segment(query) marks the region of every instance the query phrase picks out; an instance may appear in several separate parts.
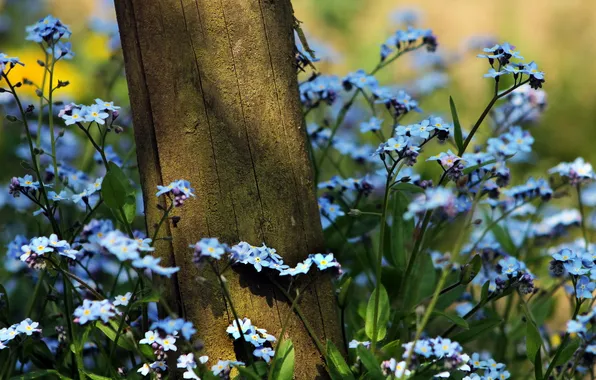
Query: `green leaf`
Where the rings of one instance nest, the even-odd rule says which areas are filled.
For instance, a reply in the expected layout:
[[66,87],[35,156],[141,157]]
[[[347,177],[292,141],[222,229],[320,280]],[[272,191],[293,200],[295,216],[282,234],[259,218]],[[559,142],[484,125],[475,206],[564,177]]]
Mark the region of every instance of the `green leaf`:
[[351,283],[352,283],[352,279],[353,278],[349,277],[342,283],[340,291],[338,297],[338,304],[341,309],[344,309],[346,306]]
[[258,380],[262,380],[261,379],[252,369],[246,367],[238,366],[239,367],[235,367],[239,372],[241,375],[248,379]]
[[455,104],[451,95],[449,99],[450,103],[450,108],[452,116],[454,127],[454,137],[456,144],[458,148],[458,155],[462,156],[463,152],[463,143],[464,145],[461,126],[456,108]]
[[294,369],[295,361],[294,348],[291,340],[284,340],[276,349],[275,357],[272,370],[271,379],[276,380],[292,380],[293,378]]
[[483,334],[489,331],[493,328],[501,323],[503,321],[499,318],[489,318],[477,321],[469,323],[469,330],[461,332],[453,337],[452,340],[459,342],[461,344],[463,344],[473,340],[477,340]]
[[114,210],[118,210],[126,204],[126,197],[125,188],[123,184],[116,176],[113,172],[108,172],[103,179],[101,193],[105,204],[110,208]]
[[119,215],[120,210],[123,210],[128,223],[131,223],[136,215],[136,199],[135,201],[136,192],[129,179],[119,166],[110,161],[108,165],[109,169],[102,182],[102,197],[107,206],[113,210]]
[[406,309],[411,310],[425,298],[431,296],[434,292],[437,279],[437,272],[432,261],[431,255],[427,254],[421,254],[418,257],[412,272],[411,278],[407,279],[406,291],[404,303]]
[[391,226],[390,235],[389,233],[390,242],[389,246],[391,250],[391,254],[387,256],[388,258],[398,270],[404,271],[400,268],[406,268],[407,264],[407,258],[406,241],[408,241],[411,236],[413,229],[413,220],[409,221],[404,220],[403,216],[410,202],[407,196],[401,192],[399,192],[393,195],[392,212],[392,218],[393,222]]
[[460,280],[461,284],[466,285],[470,283],[476,276],[480,271],[482,267],[482,258],[478,254],[473,257],[467,265],[465,265],[461,272],[461,276]]
[[573,356],[575,352],[579,349],[581,342],[579,339],[574,339],[567,344],[567,346],[563,348],[556,362],[555,363],[555,367],[558,366],[562,366],[566,364]]
[[330,371],[330,375],[333,380],[355,380],[354,376],[345,360],[335,345],[329,340],[327,342],[327,363]]
[[[95,325],[98,329],[102,331],[110,340],[114,341],[116,337],[117,333],[117,329],[118,327],[116,323],[112,321],[111,324],[116,325],[114,330],[112,327],[105,325],[98,321]],[[129,351],[134,351],[135,349],[134,343],[132,342],[130,338],[123,333],[119,337],[117,345]]]
[[54,370],[43,370],[41,371],[37,371],[17,376],[11,377],[10,380],[17,380],[36,379],[41,378],[46,379],[57,378],[61,380],[71,380],[71,378],[61,375],[58,371]]
[[526,350],[527,356],[531,363],[535,363],[536,357],[542,345],[542,338],[538,329],[536,325],[531,321],[526,322]]
[[381,357],[379,357],[383,360],[387,360],[390,358],[401,357],[403,353],[403,348],[399,339],[394,341],[390,342],[383,346],[380,351],[381,351]]
[[54,356],[49,349],[44,341],[40,340],[28,340],[25,342],[29,342],[26,347],[26,357],[30,359],[35,366],[40,369],[50,369],[54,368],[55,360]]
[[543,373],[542,362],[541,353],[539,349],[534,362],[535,376],[537,380],[543,379]]
[[93,380],[111,380],[111,378],[94,374],[90,373],[85,373],[87,376]]
[[485,300],[488,298],[489,294],[490,281],[486,281],[482,287],[481,291],[481,295],[480,300]]
[[396,184],[391,187],[391,190],[396,191],[400,191],[416,193],[424,193],[425,190],[421,187],[407,182],[402,182],[397,184]]
[[456,325],[463,328],[463,329],[467,330],[469,329],[469,325],[466,320],[456,315],[436,310],[435,310],[431,313],[436,316],[440,316],[445,318],[449,320]]
[[[494,224],[490,229],[494,236],[505,252],[516,252],[516,247],[507,229],[506,229],[498,224]],[[487,219],[487,224],[491,223],[491,221]]]
[[[373,291],[369,299],[366,312],[365,329],[366,334],[371,340],[376,341],[382,340],[385,336],[387,331],[387,325],[390,315],[390,310],[388,294],[383,286],[379,284],[379,287]],[[373,336],[373,331],[375,307],[375,299],[377,291],[379,291],[379,298],[377,318],[377,329],[376,336]]]
[[364,367],[368,370],[369,374],[373,376],[373,378],[383,378],[382,375],[381,368],[379,363],[375,357],[372,352],[363,345],[358,345],[357,349],[357,353]]
[[135,302],[140,303],[144,303],[159,302],[161,298],[159,293],[155,292],[156,291],[152,291],[150,292]]

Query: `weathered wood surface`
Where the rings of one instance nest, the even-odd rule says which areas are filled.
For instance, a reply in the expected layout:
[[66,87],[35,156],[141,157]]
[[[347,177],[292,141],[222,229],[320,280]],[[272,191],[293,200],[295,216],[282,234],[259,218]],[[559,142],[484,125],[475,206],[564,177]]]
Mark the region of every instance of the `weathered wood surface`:
[[[158,252],[167,264],[180,266],[180,273],[169,283],[173,301],[179,313],[195,323],[211,361],[235,358],[232,343],[225,330],[233,317],[213,276],[206,282],[198,282],[199,271],[192,264],[192,250],[187,247],[203,237],[217,237],[231,245],[242,239],[259,246],[262,242],[277,249],[287,263],[291,265],[324,248],[311,167],[307,152],[305,130],[298,95],[294,57],[293,17],[290,0],[115,0],[123,47],[148,226],[152,226],[162,214],[155,208],[156,185],[186,178],[195,187],[197,196],[176,212],[183,218],[177,229],[169,225],[164,233],[173,236],[173,242],[162,241],[157,244]],[[233,272],[226,274],[234,303],[240,317],[247,316],[258,326],[278,335],[290,305],[269,283],[250,271],[240,274]],[[332,287],[328,280],[317,280],[303,297],[301,306],[320,339],[332,339],[341,347]],[[311,379],[324,372],[322,358],[299,319],[293,315],[287,334],[294,342],[296,353],[296,379]]]

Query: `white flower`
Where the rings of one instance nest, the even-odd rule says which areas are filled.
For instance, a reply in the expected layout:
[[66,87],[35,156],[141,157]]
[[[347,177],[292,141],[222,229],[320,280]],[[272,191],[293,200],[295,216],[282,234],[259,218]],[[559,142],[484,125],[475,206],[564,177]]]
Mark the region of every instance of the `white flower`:
[[154,331],[147,331],[145,334],[145,338],[140,340],[139,343],[142,344],[147,344],[151,345],[153,343],[159,338],[158,334]]
[[132,294],[131,292],[127,292],[126,294],[116,296],[113,305],[116,306],[127,306],[131,298]]
[[176,351],[177,347],[175,345],[176,339],[173,335],[169,335],[162,339],[158,337],[157,342],[162,346],[164,351]]
[[144,363],[143,366],[138,369],[137,372],[144,376],[147,376],[149,374],[150,370],[150,368],[148,364],[146,363]]

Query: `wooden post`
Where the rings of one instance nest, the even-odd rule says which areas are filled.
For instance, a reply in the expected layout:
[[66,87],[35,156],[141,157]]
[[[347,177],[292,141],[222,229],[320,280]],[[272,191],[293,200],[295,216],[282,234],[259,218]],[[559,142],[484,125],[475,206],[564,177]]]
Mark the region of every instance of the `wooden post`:
[[[179,266],[182,270],[168,284],[171,299],[181,315],[194,322],[212,363],[220,359],[235,359],[232,342],[224,331],[233,318],[213,275],[208,282],[198,281],[199,276],[209,277],[205,271],[200,272],[192,263],[192,250],[187,247],[203,237],[216,237],[231,245],[243,239],[257,246],[264,242],[276,249],[290,265],[324,249],[311,165],[308,158],[304,123],[298,95],[294,53],[293,16],[290,0],[115,0],[123,48],[133,116],[138,159],[149,231],[162,214],[156,208],[156,185],[186,178],[195,187],[197,196],[176,212],[182,217],[177,229],[169,224],[163,234],[172,236],[174,240],[157,242],[157,251],[167,264]],[[241,317],[249,317],[255,325],[277,335],[290,308],[287,301],[264,276],[253,271],[231,272],[226,273],[234,305]],[[321,278],[309,287],[299,304],[321,342],[330,339],[342,348],[333,291],[329,278]],[[287,333],[296,348],[296,379],[311,379],[325,374],[324,361],[299,318],[293,314]]]

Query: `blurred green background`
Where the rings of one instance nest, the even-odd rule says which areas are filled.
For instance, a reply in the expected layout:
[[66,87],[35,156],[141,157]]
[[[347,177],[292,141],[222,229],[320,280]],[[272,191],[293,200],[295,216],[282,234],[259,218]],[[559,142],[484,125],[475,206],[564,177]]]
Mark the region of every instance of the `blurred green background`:
[[[342,57],[334,63],[326,63],[322,70],[343,75],[358,68],[371,69],[378,61],[379,46],[398,26],[390,19],[395,10],[411,8],[419,10],[421,15],[420,27],[431,28],[437,36],[441,50],[460,52],[465,41],[474,36],[492,36],[499,42],[507,41],[516,46],[527,61],[535,60],[546,75],[545,89],[548,96],[548,108],[541,122],[530,131],[536,139],[534,147],[539,158],[537,175],[543,174],[545,169],[563,160],[569,161],[582,154],[588,161],[596,161],[596,150],[591,146],[596,136],[596,99],[594,65],[596,54],[596,0],[527,0],[523,1],[503,0],[410,0],[406,1],[384,0],[293,0],[296,17],[301,20],[308,35],[331,46]],[[448,96],[452,95],[456,100],[463,124],[472,125],[490,98],[492,81],[481,76],[489,69],[486,60],[475,58],[476,51],[465,55],[447,70],[450,75],[449,86],[420,103],[425,111],[439,110],[448,116]],[[404,61],[386,68],[380,78],[384,83],[402,82],[411,76],[410,64]]]

